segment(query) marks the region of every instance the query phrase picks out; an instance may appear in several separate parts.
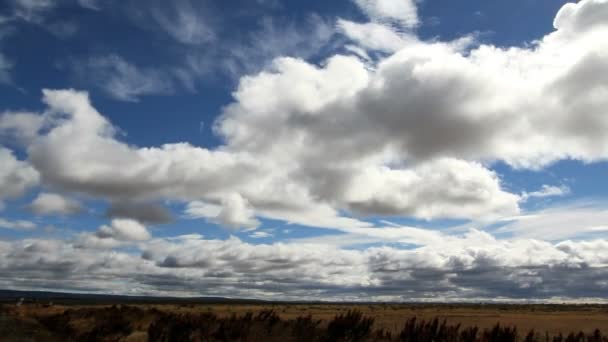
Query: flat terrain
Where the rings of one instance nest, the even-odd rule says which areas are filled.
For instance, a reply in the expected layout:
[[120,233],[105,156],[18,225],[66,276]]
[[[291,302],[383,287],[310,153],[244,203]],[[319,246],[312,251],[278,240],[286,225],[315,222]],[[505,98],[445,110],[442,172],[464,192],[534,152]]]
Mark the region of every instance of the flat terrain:
[[329,321],[338,314],[354,309],[361,311],[364,315],[375,318],[375,327],[395,332],[401,330],[406,319],[415,317],[419,319],[430,320],[436,318],[444,319],[453,324],[460,324],[464,326],[477,326],[481,328],[490,328],[498,323],[502,325],[515,326],[521,331],[535,330],[557,334],[561,332],[579,331],[590,332],[596,329],[608,330],[608,306],[524,306],[520,305],[510,306],[480,306],[476,305],[466,306],[401,305],[396,304],[354,305],[314,305],[306,304],[294,305],[284,304],[282,305],[198,305],[193,307],[164,305],[155,307],[161,310],[169,310],[175,312],[211,312],[221,316],[228,316],[234,313],[257,312],[266,309],[272,309],[284,319],[294,319],[299,316],[310,315],[315,319]]
[[[525,333],[532,329],[543,334],[547,332],[550,336],[581,331],[591,334],[596,328],[608,333],[608,306],[594,305],[445,305],[399,304],[253,304],[202,304],[198,303],[160,304],[129,304],[127,308],[135,308],[141,310],[142,314],[130,314],[128,319],[135,328],[128,341],[147,341],[147,330],[159,312],[177,315],[194,315],[211,313],[221,317],[240,316],[250,312],[256,314],[265,310],[272,310],[283,320],[293,320],[299,317],[311,315],[314,320],[322,320],[321,325],[325,325],[337,315],[354,309],[360,311],[365,316],[374,318],[374,329],[383,329],[394,334],[399,332],[408,318],[416,317],[420,320],[444,319],[451,324],[460,324],[464,327],[476,326],[482,329],[491,328],[498,323],[504,326],[515,326],[519,332]],[[27,303],[20,306],[12,304],[4,304],[0,313],[0,336],[14,336],[27,337],[31,340],[52,340],[42,325],[38,323],[49,317],[60,317],[66,310],[94,312],[112,308],[112,305],[44,305],[40,303]],[[76,318],[70,318],[72,326],[86,330],[94,323],[86,320],[91,314]]]

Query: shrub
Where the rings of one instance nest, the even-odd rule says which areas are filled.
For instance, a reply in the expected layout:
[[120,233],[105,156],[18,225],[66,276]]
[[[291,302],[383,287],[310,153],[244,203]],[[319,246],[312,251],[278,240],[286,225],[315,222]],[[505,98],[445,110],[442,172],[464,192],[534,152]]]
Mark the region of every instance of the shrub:
[[345,314],[339,314],[328,324],[326,337],[328,341],[350,341],[354,342],[363,340],[370,335],[374,320],[373,318],[363,316],[361,312],[357,310],[350,310]]

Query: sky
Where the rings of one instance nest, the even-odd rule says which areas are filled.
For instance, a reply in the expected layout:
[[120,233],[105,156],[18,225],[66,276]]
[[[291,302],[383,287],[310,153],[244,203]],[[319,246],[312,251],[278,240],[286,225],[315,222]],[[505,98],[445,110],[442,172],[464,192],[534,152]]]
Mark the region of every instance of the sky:
[[514,0],[510,1],[452,0],[227,1],[195,0],[6,0],[0,6],[0,288],[162,296],[217,296],[274,300],[500,302],[605,302],[608,291],[608,183],[608,0]]

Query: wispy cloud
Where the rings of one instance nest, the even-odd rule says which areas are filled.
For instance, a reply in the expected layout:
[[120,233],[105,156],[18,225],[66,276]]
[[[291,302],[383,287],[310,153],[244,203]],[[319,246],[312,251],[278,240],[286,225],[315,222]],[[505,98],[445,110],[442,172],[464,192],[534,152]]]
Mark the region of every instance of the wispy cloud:
[[33,230],[37,228],[36,224],[30,221],[24,220],[20,220],[12,221],[0,218],[0,228],[22,231],[28,231]]
[[94,85],[101,88],[108,95],[118,100],[137,102],[141,96],[152,95],[165,95],[174,92],[175,80],[171,74],[163,71],[162,68],[142,68],[130,63],[118,55],[112,54],[107,56],[92,57],[87,60],[74,62],[72,66],[74,72],[79,79],[84,82],[90,82]]
[[571,191],[569,187],[565,185],[558,186],[552,185],[543,185],[539,190],[531,192],[524,192],[522,195],[522,201],[526,201],[531,198],[559,197],[568,195]]
[[529,213],[525,215],[513,218],[511,222],[498,230],[498,232],[509,233],[517,237],[528,238],[533,238],[554,241],[558,241],[571,238],[586,238],[604,232],[608,226],[608,206],[602,202],[596,202],[580,201],[572,203],[553,207]]

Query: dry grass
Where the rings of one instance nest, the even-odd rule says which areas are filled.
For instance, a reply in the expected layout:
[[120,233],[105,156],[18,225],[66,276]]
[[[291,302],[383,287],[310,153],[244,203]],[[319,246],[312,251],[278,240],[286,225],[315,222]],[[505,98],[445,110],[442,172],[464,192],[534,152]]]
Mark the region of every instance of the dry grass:
[[[608,332],[608,306],[532,306],[516,305],[512,306],[478,305],[414,305],[380,304],[373,305],[289,304],[242,305],[238,304],[195,304],[131,305],[127,307],[104,305],[76,305],[64,306],[58,305],[47,307],[36,304],[19,306],[5,305],[0,310],[0,336],[17,336],[21,340],[62,340],[52,338],[53,330],[67,332],[88,340],[93,336],[117,331],[106,340],[123,341],[147,341],[150,326],[163,327],[163,322],[159,323],[159,317],[170,323],[175,317],[187,320],[181,323],[196,327],[208,317],[216,317],[213,323],[217,325],[237,324],[240,318],[251,312],[254,322],[259,313],[273,311],[281,321],[297,326],[311,326],[323,329],[341,331],[347,326],[349,310],[360,312],[363,318],[370,318],[373,323],[373,331],[382,330],[396,337],[404,328],[404,323],[415,316],[418,321],[445,320],[449,326],[478,327],[481,331],[492,328],[497,324],[516,327],[521,336],[531,330],[552,336],[581,331],[591,335],[597,328]],[[336,316],[348,317],[340,322]],[[309,321],[297,321],[310,316]],[[254,324],[251,331],[259,330]],[[238,317],[236,321],[229,321],[233,317]],[[258,331],[257,335],[264,334]]]
[[534,329],[538,331],[546,331],[552,334],[574,330],[586,332],[591,332],[597,329],[608,329],[608,307],[598,306],[527,306],[520,305],[514,306],[451,306],[382,304],[370,305],[331,305],[291,304],[269,305],[247,305],[218,304],[214,305],[147,305],[141,307],[156,308],[162,311],[177,313],[214,313],[221,317],[228,317],[234,314],[242,314],[248,312],[256,313],[265,310],[273,310],[284,320],[294,319],[300,316],[310,315],[315,319],[319,319],[326,322],[334,318],[336,314],[342,313],[355,309],[375,319],[375,327],[394,332],[400,331],[405,320],[414,317],[426,320],[430,320],[435,318],[444,319],[451,324],[460,324],[464,326],[477,326],[481,328],[491,328],[497,323],[509,326],[517,326],[520,331],[526,331]]

